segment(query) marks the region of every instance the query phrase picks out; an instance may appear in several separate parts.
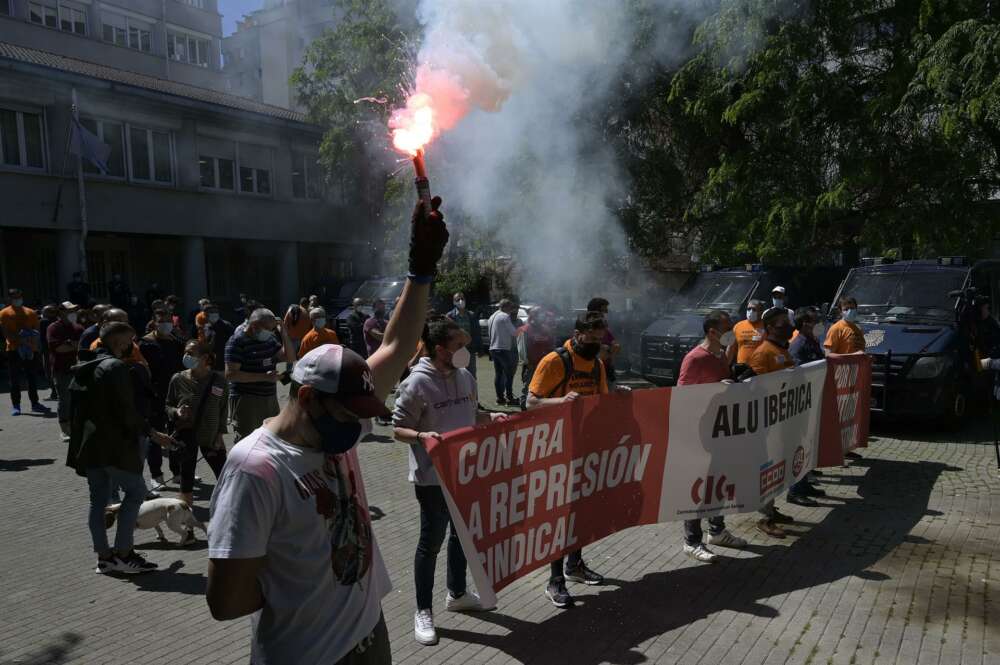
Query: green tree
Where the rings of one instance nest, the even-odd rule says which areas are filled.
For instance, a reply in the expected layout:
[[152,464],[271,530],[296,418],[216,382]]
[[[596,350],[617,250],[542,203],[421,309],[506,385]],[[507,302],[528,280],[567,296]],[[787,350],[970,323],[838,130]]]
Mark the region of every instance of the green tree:
[[[300,102],[306,107],[310,121],[325,128],[320,150],[320,160],[326,170],[328,181],[342,191],[345,202],[355,209],[374,249],[381,254],[385,248],[387,206],[401,198],[403,190],[390,182],[391,175],[398,167],[398,156],[389,149],[387,125],[390,109],[404,105],[406,91],[410,89],[415,57],[413,30],[400,22],[392,4],[386,0],[337,0],[335,10],[341,17],[335,28],[326,31],[308,47],[302,66],[293,73],[292,80]],[[390,252],[389,263],[394,262],[396,257]]]
[[1000,41],[997,22],[983,3],[960,0],[845,0],[841,2],[778,2],[774,0],[721,0],[719,7],[692,35],[694,54],[674,71],[662,72],[642,94],[622,139],[626,161],[634,178],[634,191],[623,218],[638,247],[648,244],[661,251],[665,239],[696,239],[704,257],[729,264],[752,260],[813,263],[829,260],[835,250],[854,254],[861,246],[879,252],[899,247],[908,255],[954,252],[981,253],[997,233],[998,141]]

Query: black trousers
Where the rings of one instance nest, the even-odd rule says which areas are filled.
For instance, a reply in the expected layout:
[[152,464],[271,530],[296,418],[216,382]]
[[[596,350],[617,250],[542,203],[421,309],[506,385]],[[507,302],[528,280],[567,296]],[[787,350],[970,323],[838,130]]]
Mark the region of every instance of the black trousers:
[[[564,559],[560,558],[550,563],[550,577],[549,584],[565,583],[564,570]],[[582,549],[571,552],[565,559],[565,567],[571,570],[582,564]]]
[[[176,463],[179,469],[180,481],[180,492],[185,493],[193,493],[194,480],[198,457],[199,447],[189,438],[184,438],[185,448],[170,453],[171,469]],[[215,449],[201,448],[202,455],[212,470],[217,480],[220,476],[228,454],[225,449]]]
[[454,526],[451,520],[444,494],[439,486],[415,486],[416,497],[420,506],[420,520],[421,530],[414,561],[414,570],[417,605],[418,610],[433,608],[433,589],[437,557],[444,542],[446,528],[450,529],[447,553],[447,587],[454,595],[462,595],[466,590],[466,572],[467,562]]
[[37,388],[37,376],[39,364],[39,354],[35,353],[30,360],[24,360],[16,350],[7,352],[7,358],[9,377],[11,402],[13,407],[20,408],[21,400],[21,380],[22,374],[26,379],[29,398],[32,405],[39,403]]

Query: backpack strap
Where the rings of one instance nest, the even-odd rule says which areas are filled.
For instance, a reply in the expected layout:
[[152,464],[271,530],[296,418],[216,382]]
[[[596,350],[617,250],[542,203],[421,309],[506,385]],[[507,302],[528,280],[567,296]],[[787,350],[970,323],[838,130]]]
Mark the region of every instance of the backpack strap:
[[546,396],[550,398],[558,395],[561,396],[565,394],[565,390],[571,377],[573,370],[573,362],[572,357],[569,351],[563,347],[559,347],[554,351],[562,361],[564,370],[564,379]]

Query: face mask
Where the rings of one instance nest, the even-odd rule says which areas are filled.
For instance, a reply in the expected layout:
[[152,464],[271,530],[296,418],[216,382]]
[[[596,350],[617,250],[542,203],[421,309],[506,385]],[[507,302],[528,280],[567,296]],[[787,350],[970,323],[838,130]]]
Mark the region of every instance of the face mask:
[[310,421],[320,437],[321,448],[325,454],[343,454],[355,446],[366,433],[371,431],[371,424],[369,418],[363,421],[341,422],[326,412],[323,416],[316,417],[309,414]]
[[465,308],[466,304],[465,300],[460,300],[455,302],[455,306],[460,310]]
[[73,324],[77,323],[77,319],[78,317],[77,313],[73,312],[75,313],[69,313],[67,316],[67,320],[72,324]]
[[19,298],[12,300],[12,305],[15,307],[21,307],[23,304],[23,299]]
[[735,340],[735,335],[731,329],[720,336],[720,344],[724,347],[729,347]]
[[259,342],[265,342],[269,340],[272,336],[271,332],[265,329],[258,331],[255,335],[255,339]]
[[172,332],[173,328],[173,322],[161,322],[157,324],[157,331],[161,334],[168,335]]
[[848,322],[852,322],[856,321],[857,315],[857,311],[854,309],[848,309],[843,311],[843,319]]
[[189,354],[185,354],[182,360],[183,364],[186,369],[192,369],[199,364],[199,358],[195,356]]
[[209,315],[208,313],[208,318],[209,322],[213,323],[213,324],[219,321],[220,317],[221,316],[217,313],[210,313]]
[[593,342],[581,343],[574,340],[573,344],[574,350],[578,355],[587,360],[592,360],[596,358],[601,349],[601,344],[598,342]]
[[455,369],[464,369],[469,366],[471,359],[471,355],[466,347],[462,347],[452,353],[451,364]]
[[326,318],[321,318],[313,320],[313,325],[316,330],[322,330],[326,325]]
[[760,314],[755,310],[747,310],[747,320],[752,323],[756,323],[760,318]]
[[782,298],[772,298],[772,303],[774,307],[780,308],[784,306],[784,299]]

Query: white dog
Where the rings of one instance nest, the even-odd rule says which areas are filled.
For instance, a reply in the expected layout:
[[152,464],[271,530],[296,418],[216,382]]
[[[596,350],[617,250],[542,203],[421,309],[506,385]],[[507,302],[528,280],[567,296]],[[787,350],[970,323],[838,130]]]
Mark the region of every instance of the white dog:
[[[159,498],[142,502],[136,522],[136,529],[155,529],[160,541],[169,542],[161,528],[161,523],[165,523],[168,529],[181,536],[181,540],[176,544],[180,546],[188,544],[194,540],[193,528],[197,528],[207,535],[206,526],[196,518],[188,505],[183,500],[172,498]],[[115,523],[122,504],[112,504],[105,509],[105,518],[106,528],[111,528]]]

